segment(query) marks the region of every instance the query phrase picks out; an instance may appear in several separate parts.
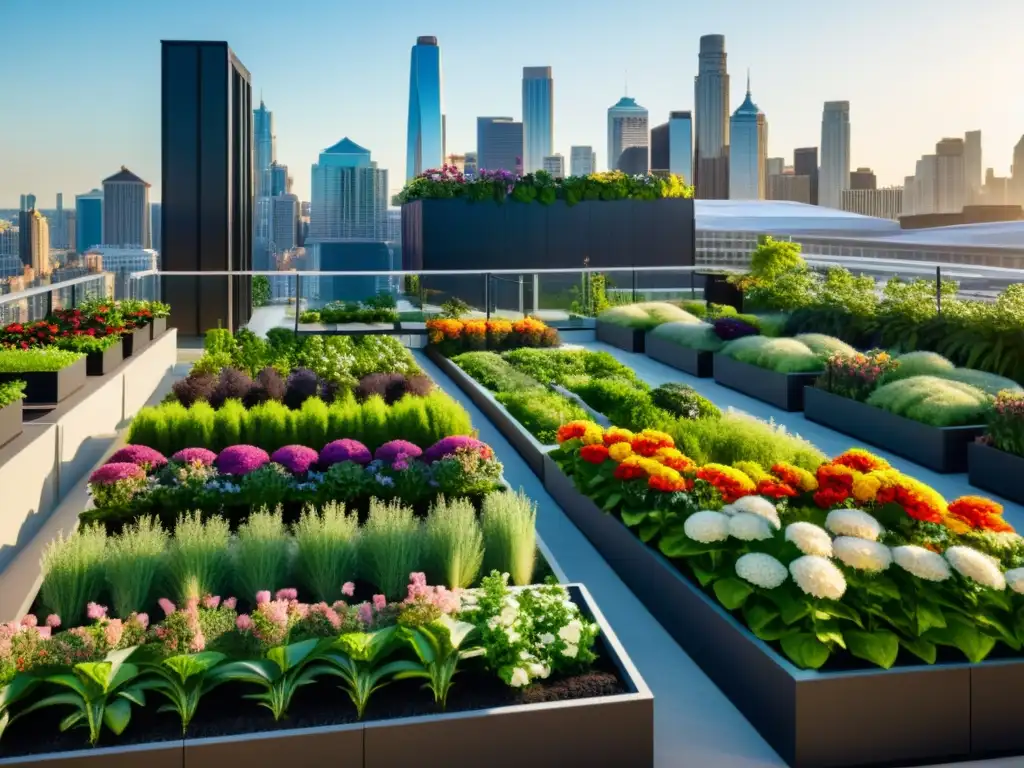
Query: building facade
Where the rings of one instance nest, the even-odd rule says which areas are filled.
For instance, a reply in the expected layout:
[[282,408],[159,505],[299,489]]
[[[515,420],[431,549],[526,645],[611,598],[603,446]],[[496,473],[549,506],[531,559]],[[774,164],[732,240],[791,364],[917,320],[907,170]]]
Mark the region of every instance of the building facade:
[[378,168],[371,158],[371,152],[346,137],[320,154],[318,163],[312,166],[312,199],[309,241],[313,243],[355,239],[384,241],[386,236],[386,213],[388,205],[388,170]]
[[523,123],[514,121],[511,117],[477,117],[477,140],[478,166],[480,170],[497,171],[507,171],[511,173],[521,173],[523,168]]
[[841,208],[841,191],[850,187],[850,103],[846,101],[831,101],[824,104],[821,135],[821,163],[818,193],[820,205],[837,209]]
[[36,276],[48,275],[51,271],[50,256],[50,242],[49,225],[47,219],[36,208],[19,212],[19,254],[23,265],[32,269]]
[[270,196],[274,197],[291,193],[292,180],[288,173],[288,166],[283,164],[279,164],[275,162],[270,165]]
[[586,176],[596,172],[596,154],[593,150],[592,146],[586,145],[571,146],[570,153],[570,176]]
[[748,86],[744,101],[733,114],[730,125],[729,170],[729,198],[736,200],[764,200],[767,195],[767,122],[765,116],[752,101],[748,77]]
[[84,252],[93,246],[100,245],[103,240],[103,192],[99,189],[94,189],[89,192],[76,196],[76,244],[78,252]]
[[850,173],[850,184],[849,188],[852,190],[873,190],[877,189],[877,179],[875,174],[870,168],[860,167]]
[[557,153],[543,158],[543,170],[555,178],[564,178],[566,174],[565,171],[565,159],[563,155]]
[[768,188],[768,199],[778,201],[789,201],[810,204],[811,192],[810,176],[783,173],[767,176]]
[[129,284],[132,273],[158,269],[159,261],[157,252],[153,249],[102,245],[89,248],[82,257],[90,271],[102,271],[114,274],[114,294],[117,299],[129,298],[130,294]]
[[553,155],[554,133],[554,94],[552,69],[549,65],[540,67],[524,67],[522,83],[522,104],[524,143],[522,155],[524,173],[531,173],[543,168],[545,158]]
[[936,182],[936,213],[961,213],[965,204],[965,164],[964,159],[965,143],[963,139],[955,138],[944,138],[936,144]]
[[891,187],[879,189],[875,188],[867,189],[863,188],[844,190],[842,198],[842,210],[853,213],[880,218],[898,220],[903,212],[903,187]]
[[464,158],[464,171],[463,171],[465,178],[470,179],[476,178],[478,170],[478,152],[466,152]]
[[694,184],[693,169],[693,123],[691,111],[671,111],[669,119],[669,172],[681,177],[688,184]]
[[695,108],[694,179],[697,197],[704,199],[728,199],[730,128],[729,121],[730,85],[724,35],[705,35],[700,38],[700,49],[698,61],[698,73],[695,79]]
[[818,150],[817,146],[794,149],[794,174],[798,176],[807,176],[809,180],[809,190],[810,198],[808,202],[813,205],[818,205],[818,181],[819,177]]
[[650,135],[650,168],[652,174],[668,174],[670,162],[670,145],[669,122],[652,127]]
[[272,216],[271,235],[272,251],[275,255],[298,247],[299,201],[295,194],[284,194],[272,198]]
[[104,244],[147,248],[151,247],[150,213],[149,194],[150,185],[123,165],[119,172],[103,180],[103,228],[102,239]]
[[441,61],[441,56],[437,38],[433,36],[420,36],[411,50],[409,105],[407,133],[407,158],[406,181],[428,169],[440,167],[446,154]]
[[965,204],[974,204],[980,201],[983,179],[982,133],[980,130],[970,131],[965,134],[964,159],[965,189]]
[[650,167],[650,135],[647,109],[638,104],[635,99],[625,96],[608,109],[608,166],[610,170],[618,170],[631,174],[640,174],[647,173]]
[[776,157],[777,158],[766,158],[766,175],[769,177],[776,175],[781,175],[785,169],[785,159]]
[[162,206],[158,203],[151,203],[150,206],[151,246],[159,254],[162,250]]

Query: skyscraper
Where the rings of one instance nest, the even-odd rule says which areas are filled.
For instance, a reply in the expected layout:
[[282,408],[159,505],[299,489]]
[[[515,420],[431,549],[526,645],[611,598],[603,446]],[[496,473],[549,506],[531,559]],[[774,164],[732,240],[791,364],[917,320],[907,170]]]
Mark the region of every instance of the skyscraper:
[[724,35],[701,36],[698,66],[698,74],[695,79],[695,100],[696,122],[694,153],[694,180],[697,198],[710,199],[728,199],[730,126],[729,121],[729,79]]
[[785,159],[780,157],[776,157],[774,158],[767,158],[766,163],[766,175],[768,176],[781,175],[785,169]]
[[543,170],[555,178],[565,178],[565,157],[557,152],[556,154],[543,157]]
[[794,149],[794,174],[798,176],[807,176],[809,180],[809,204],[818,205],[818,183],[819,179],[818,150],[817,146]]
[[650,135],[650,169],[653,174],[669,174],[670,152],[669,123],[667,122],[651,128]]
[[877,189],[877,179],[875,174],[870,168],[860,167],[853,171],[851,171],[849,189],[854,190],[873,190]]
[[543,168],[544,158],[552,155],[554,139],[553,104],[553,85],[552,68],[548,66],[523,68],[522,90],[523,130],[524,134],[523,167],[525,173],[531,173]]
[[384,241],[386,237],[386,213],[388,201],[388,173],[371,161],[371,152],[346,137],[320,153],[318,162],[312,166],[312,198],[309,240],[313,242],[327,242],[358,239]]
[[283,194],[272,198],[272,221],[271,238],[274,248],[274,252],[279,254],[290,249],[297,247],[299,212],[299,201],[297,196],[293,194]]
[[[251,75],[224,41],[162,41],[162,196],[163,269],[170,271],[244,271],[252,269],[253,195],[253,135]],[[215,327],[238,328],[248,322],[251,312],[251,278],[164,278],[163,299],[172,305],[172,322],[182,336],[197,336]]]
[[51,239],[51,247],[58,249],[65,249],[68,247],[67,238],[65,213],[63,205],[63,194],[59,192],[56,195],[56,215],[51,225],[50,237]]
[[445,155],[445,129],[442,102],[443,97],[440,50],[435,36],[420,36],[411,51],[406,181],[428,169],[441,166]]
[[147,249],[151,247],[149,196],[150,185],[123,165],[119,172],[103,180],[104,205],[103,210],[103,244],[115,246],[135,246]]
[[850,101],[831,101],[824,104],[822,121],[821,164],[818,193],[819,205],[837,209],[841,208],[841,191],[850,187]]
[[152,243],[151,248],[159,253],[162,252],[162,206],[158,203],[150,203],[151,238]]
[[693,134],[692,115],[690,111],[671,111],[669,119],[669,171],[673,174],[680,176],[688,184],[693,184],[692,160],[693,156]]
[[522,155],[523,145],[523,124],[515,121],[510,117],[477,117],[477,140],[478,166],[479,170],[497,171],[502,170],[514,173],[521,172],[523,161]]
[[466,152],[464,158],[464,174],[465,178],[470,179],[476,178],[478,170],[478,152]]
[[40,212],[32,208],[25,211],[19,212],[19,248],[21,260],[24,266],[33,268],[36,276],[48,275],[51,271],[49,255],[50,245],[49,228],[47,220]]
[[608,166],[610,170],[618,170],[631,174],[644,174],[650,170],[650,136],[647,109],[641,106],[632,98],[625,96],[608,109]]
[[959,138],[944,138],[936,144],[937,165],[936,170],[936,213],[962,213],[965,196],[965,141]]
[[93,189],[92,191],[76,196],[76,248],[79,253],[83,253],[91,247],[103,244],[102,238],[103,232],[103,192],[99,189]]
[[596,172],[596,154],[593,150],[592,146],[587,145],[583,146],[572,146],[570,150],[570,176],[586,176]]
[[281,164],[271,163],[270,170],[270,196],[275,197],[286,194],[291,193],[291,179],[288,175],[288,166]]
[[983,161],[982,150],[982,134],[980,130],[966,132],[965,136],[964,159],[965,187],[965,204],[971,205],[980,197],[982,188],[982,165]]
[[276,139],[274,128],[273,113],[267,109],[262,98],[259,107],[253,111],[254,171],[254,196],[259,197],[271,197],[271,167],[276,161]]
[[767,124],[765,116],[752,101],[748,74],[747,90],[744,101],[732,116],[730,125],[729,170],[729,199],[740,200],[760,200],[766,198],[767,190],[766,168],[767,152]]
[[1011,200],[1011,204],[1024,204],[1024,135],[1015,146],[1013,153],[1013,163],[1011,169],[1010,192]]

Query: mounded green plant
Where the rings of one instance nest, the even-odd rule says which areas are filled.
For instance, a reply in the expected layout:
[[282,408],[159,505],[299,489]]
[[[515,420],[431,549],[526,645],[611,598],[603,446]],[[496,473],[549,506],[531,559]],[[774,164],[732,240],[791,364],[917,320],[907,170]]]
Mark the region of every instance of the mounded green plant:
[[665,302],[645,302],[611,308],[598,316],[599,321],[622,327],[638,330],[649,330],[663,323],[670,322],[699,322],[699,318],[676,305]]
[[524,348],[503,353],[502,357],[520,372],[543,384],[557,383],[561,384],[570,378],[585,375],[603,378],[614,377],[634,382],[638,388],[645,389],[646,385],[637,377],[634,371],[607,352],[597,352],[581,349],[530,349]]
[[515,584],[520,586],[532,583],[536,557],[536,506],[521,489],[517,492],[503,491],[488,494],[483,500],[481,520],[484,539],[485,563],[484,572],[508,573]]
[[581,407],[564,396],[548,390],[532,390],[497,393],[496,398],[522,426],[540,442],[549,445],[555,443],[558,428],[569,421],[589,418],[589,414]]
[[826,460],[825,455],[810,442],[772,422],[767,422],[737,411],[728,410],[718,419],[677,420],[661,427],[675,439],[676,447],[699,464],[713,462],[732,465],[740,461],[752,461],[768,468],[778,462],[787,462],[813,472]]
[[42,347],[24,350],[20,349],[0,349],[0,373],[56,372],[65,368],[84,358],[85,354],[51,347]]
[[898,415],[936,427],[949,427],[984,423],[992,398],[980,389],[964,383],[934,376],[915,376],[879,386],[866,400],[867,404],[884,409]]
[[830,356],[837,353],[846,356],[851,356],[857,353],[855,349],[838,338],[818,333],[802,333],[793,337],[804,344],[822,359],[826,359]]
[[208,402],[199,400],[192,404],[188,411],[188,417],[184,422],[181,430],[182,434],[181,440],[191,447],[201,447],[214,445],[216,441],[216,411]]
[[183,605],[190,599],[200,599],[207,595],[218,595],[227,575],[230,560],[228,546],[230,538],[230,529],[226,520],[218,515],[204,521],[197,511],[181,516],[176,522],[172,544],[168,551],[167,568],[169,587],[172,593]]
[[1007,391],[1019,393],[1024,391],[1020,384],[1008,378],[991,373],[967,368],[955,368],[942,375],[942,378],[967,384],[977,388],[993,396],[1002,391]]
[[340,678],[343,684],[339,687],[347,693],[356,708],[358,718],[363,718],[370,695],[400,674],[415,675],[419,670],[418,664],[410,660],[401,659],[385,663],[388,658],[399,646],[401,637],[398,626],[390,626],[371,632],[346,633],[336,640],[337,651],[328,655],[330,666],[324,671]]
[[475,351],[460,354],[450,359],[471,377],[486,388],[494,392],[511,391],[522,389],[537,388],[541,384],[530,376],[519,371],[497,353],[486,351]]
[[227,658],[223,653],[208,651],[191,654],[179,654],[163,659],[158,662],[143,664],[142,670],[156,679],[147,680],[146,689],[154,690],[168,701],[157,711],[173,711],[180,717],[183,735],[195,714],[201,698],[220,682],[227,682],[222,679],[217,681],[208,673]]
[[[803,373],[823,370],[827,354],[814,351],[811,346],[796,338],[773,338],[762,336],[748,336],[731,341],[722,347],[721,353],[736,360],[780,373]],[[818,339],[813,339],[812,343],[824,349],[825,345]],[[838,349],[844,345],[836,340]]]
[[654,405],[680,418],[688,419],[707,418],[717,418],[721,417],[721,412],[711,401],[697,393],[692,387],[678,383],[666,383],[651,391],[651,400]]
[[348,513],[343,504],[329,503],[318,511],[309,505],[304,509],[298,521],[293,524],[292,530],[296,545],[295,565],[299,583],[320,601],[331,603],[338,599],[343,585],[355,578],[358,572],[358,561],[359,527],[356,512]]
[[249,518],[238,529],[232,560],[234,582],[238,593],[248,599],[252,599],[260,590],[274,592],[286,586],[289,573],[290,541],[280,507],[272,512],[263,508],[250,514]]
[[104,565],[107,542],[105,530],[101,526],[94,525],[80,527],[68,536],[60,535],[48,544],[42,556],[43,581],[40,592],[40,600],[49,612],[56,614],[68,625],[80,621],[85,614],[87,603],[98,595],[104,583]]
[[0,408],[4,407],[24,398],[25,381],[10,381],[0,385]]
[[367,519],[361,530],[359,545],[359,569],[364,579],[372,583],[388,598],[398,598],[405,590],[410,573],[416,571],[421,550],[421,525],[414,516],[413,509],[395,500],[386,503],[372,498]]
[[134,613],[144,612],[154,599],[153,588],[161,576],[168,545],[168,535],[155,517],[143,517],[126,525],[119,535],[110,539],[104,563],[105,574],[115,614],[123,619]]
[[591,408],[607,417],[612,423],[631,429],[638,430],[653,425],[660,424],[667,414],[661,413],[654,403],[646,386],[637,387],[633,382],[616,378],[603,378],[583,376],[566,380],[565,385],[567,389],[577,395]]
[[700,351],[716,352],[726,343],[714,332],[714,328],[711,324],[703,322],[669,322],[652,329],[651,336],[669,341],[684,347]]
[[476,579],[482,566],[484,554],[483,536],[473,504],[467,499],[445,499],[442,495],[431,506],[424,526],[427,573],[431,583],[443,584],[452,589],[469,587]]
[[[331,410],[329,405],[319,398],[308,398],[302,404],[299,410],[292,414],[295,442],[319,450],[330,441],[330,418]],[[354,406],[355,402],[351,396],[345,400],[350,400]],[[339,408],[344,408],[344,404],[339,404]]]
[[165,453],[170,442],[167,430],[167,421],[164,415],[163,407],[145,407],[140,410],[131,421],[127,440],[129,444],[145,445]]
[[916,351],[898,355],[895,359],[898,363],[897,367],[885,376],[886,383],[916,376],[943,376],[955,368],[954,364],[944,357],[934,352],[926,351]]
[[245,428],[245,439],[247,443],[259,446],[270,452],[287,445],[296,443],[295,436],[293,411],[281,402],[271,400],[255,406],[247,411],[244,418]]

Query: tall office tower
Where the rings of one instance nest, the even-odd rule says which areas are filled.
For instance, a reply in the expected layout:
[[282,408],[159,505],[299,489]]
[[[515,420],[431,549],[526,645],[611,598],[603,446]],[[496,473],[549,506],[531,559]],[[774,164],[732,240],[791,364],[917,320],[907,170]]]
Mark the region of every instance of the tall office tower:
[[596,154],[591,146],[587,145],[571,146],[570,153],[570,176],[586,176],[596,172]]
[[904,191],[902,187],[880,188],[853,188],[843,191],[842,198],[842,210],[867,216],[887,219],[898,220],[903,211],[903,195]]
[[854,190],[873,190],[877,189],[877,177],[871,168],[860,167],[850,173],[850,182],[849,189]]
[[77,215],[75,209],[69,209],[64,211],[65,228],[67,239],[67,249],[73,253],[78,253],[77,238],[77,226],[76,228]]
[[970,131],[965,134],[964,159],[965,189],[965,205],[974,204],[981,194],[982,186],[982,134],[980,130]]
[[409,101],[406,181],[428,169],[441,167],[445,154],[445,120],[443,114],[442,99],[443,95],[440,51],[436,36],[420,36],[411,51],[410,84]]
[[270,167],[270,196],[275,197],[286,194],[291,192],[292,179],[288,176],[288,165],[273,163]]
[[821,161],[818,195],[820,205],[838,210],[841,206],[841,191],[850,187],[850,106],[848,101],[833,101],[824,103],[822,122]]
[[296,195],[286,193],[272,198],[272,219],[271,240],[274,252],[278,254],[296,247],[298,243],[299,201]]
[[25,194],[21,194],[20,199],[19,212],[27,211],[27,197]]
[[671,111],[669,119],[669,172],[679,176],[688,184],[693,184],[692,160],[693,156],[693,136],[692,113],[688,111]]
[[564,178],[566,174],[565,171],[565,157],[558,152],[553,155],[543,157],[543,170],[555,178]]
[[34,210],[36,207],[36,196],[33,194],[22,194],[20,202],[20,211]]
[[618,170],[630,174],[646,174],[650,168],[650,136],[647,109],[641,106],[632,98],[625,96],[608,109],[608,170]]
[[18,259],[19,264],[20,243],[19,242],[20,228],[14,228],[7,220],[0,220],[0,259]]
[[765,116],[752,101],[748,74],[747,88],[744,101],[733,114],[730,123],[729,174],[729,199],[740,200],[764,200],[767,195],[767,122]]
[[479,170],[498,171],[502,170],[514,173],[522,172],[523,124],[515,121],[510,117],[477,117],[477,140],[478,166]]
[[1013,163],[1011,169],[1011,178],[1010,185],[1011,204],[1017,204],[1024,205],[1024,135],[1015,146],[1013,153]]
[[818,182],[819,178],[818,151],[817,146],[794,149],[794,174],[798,176],[807,176],[809,180],[809,204],[818,205]]
[[19,245],[20,257],[23,265],[32,268],[36,276],[48,275],[51,271],[49,258],[50,244],[49,226],[46,218],[36,209],[32,208],[28,210],[19,212]]
[[785,158],[766,158],[766,175],[769,177],[782,174],[785,169]]
[[669,174],[670,152],[669,122],[652,127],[650,134],[650,167],[651,173],[665,175]]
[[938,212],[939,157],[933,154],[923,156],[917,161],[913,181],[913,189],[910,197],[913,207],[909,208],[905,200],[904,213],[909,215],[916,214],[928,214]]
[[965,146],[964,140],[959,138],[944,138],[936,144],[937,167],[936,213],[961,213],[964,207],[965,191],[965,160],[964,156]]
[[371,161],[371,153],[346,137],[320,154],[318,163],[312,166],[312,201],[309,239],[314,242],[323,242],[354,239],[384,241],[386,230],[386,213],[388,202],[388,173]]
[[464,158],[464,177],[471,180],[477,176],[478,168],[478,152],[466,152]]
[[767,176],[768,188],[768,200],[790,201],[810,204],[810,185],[811,177],[806,175],[797,175],[790,173],[781,173]]
[[730,96],[724,35],[703,35],[700,40],[700,49],[698,63],[698,73],[695,79],[695,99],[696,125],[694,151],[694,180],[697,198],[710,199],[728,199],[730,126],[729,121],[729,108]]
[[51,247],[58,249],[65,249],[68,247],[67,242],[65,212],[63,206],[63,194],[58,192],[56,195],[56,214],[50,228]]
[[253,110],[254,170],[254,197],[271,197],[271,166],[276,163],[276,137],[274,129],[273,112],[267,109],[261,97],[259,108]]
[[[162,228],[163,238],[162,269],[169,271],[243,271],[252,270],[253,194],[253,136],[251,75],[224,41],[162,41]],[[163,298],[172,305],[172,323],[182,336],[197,336],[215,327],[239,328],[249,320],[251,312],[251,278],[178,278],[164,278]]]
[[523,68],[522,90],[524,146],[522,155],[524,172],[531,173],[543,168],[544,158],[552,155],[554,140],[554,103],[552,68],[548,66]]
[[76,244],[78,253],[83,253],[91,247],[103,244],[103,192],[99,189],[94,189],[87,193],[76,195]]
[[118,246],[136,246],[148,249],[151,245],[149,198],[150,185],[122,165],[119,172],[103,180],[104,199],[103,220],[103,244]]
[[162,253],[162,206],[158,203],[150,203],[151,242],[152,240],[151,249]]

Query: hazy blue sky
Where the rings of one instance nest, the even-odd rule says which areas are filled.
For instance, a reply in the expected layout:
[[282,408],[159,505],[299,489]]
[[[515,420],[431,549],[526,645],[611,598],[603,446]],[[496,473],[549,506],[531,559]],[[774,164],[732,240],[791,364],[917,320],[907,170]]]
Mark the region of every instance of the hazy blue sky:
[[901,183],[921,154],[932,151],[937,139],[982,129],[985,166],[1007,175],[1013,147],[1024,132],[1024,100],[1022,96],[1024,0],[859,0],[853,4],[836,0],[445,0],[244,0],[1,0],[0,207],[16,205],[19,193],[35,192],[42,207],[52,207],[58,190],[73,198],[125,164],[153,185],[153,200],[160,199],[160,39],[226,39],[252,74],[255,103],[261,91],[276,120],[278,160],[291,168],[297,194],[308,200],[311,166],[320,151],[346,135],[371,150],[397,190],[404,174],[409,53],[417,35],[437,35],[441,46],[449,152],[475,149],[475,116],[505,114],[521,118],[521,67],[553,65],[555,82],[555,149],[568,157],[570,144],[592,144],[605,165],[606,109],[622,95],[627,69],[630,94],[650,110],[652,125],[665,120],[670,109],[691,109],[700,34],[726,34],[733,109],[742,102],[746,69],[751,67],[754,99],[769,119],[769,155],[791,158],[794,147],[820,144],[821,105],[826,99],[851,101],[852,165],[874,167],[882,184]]

